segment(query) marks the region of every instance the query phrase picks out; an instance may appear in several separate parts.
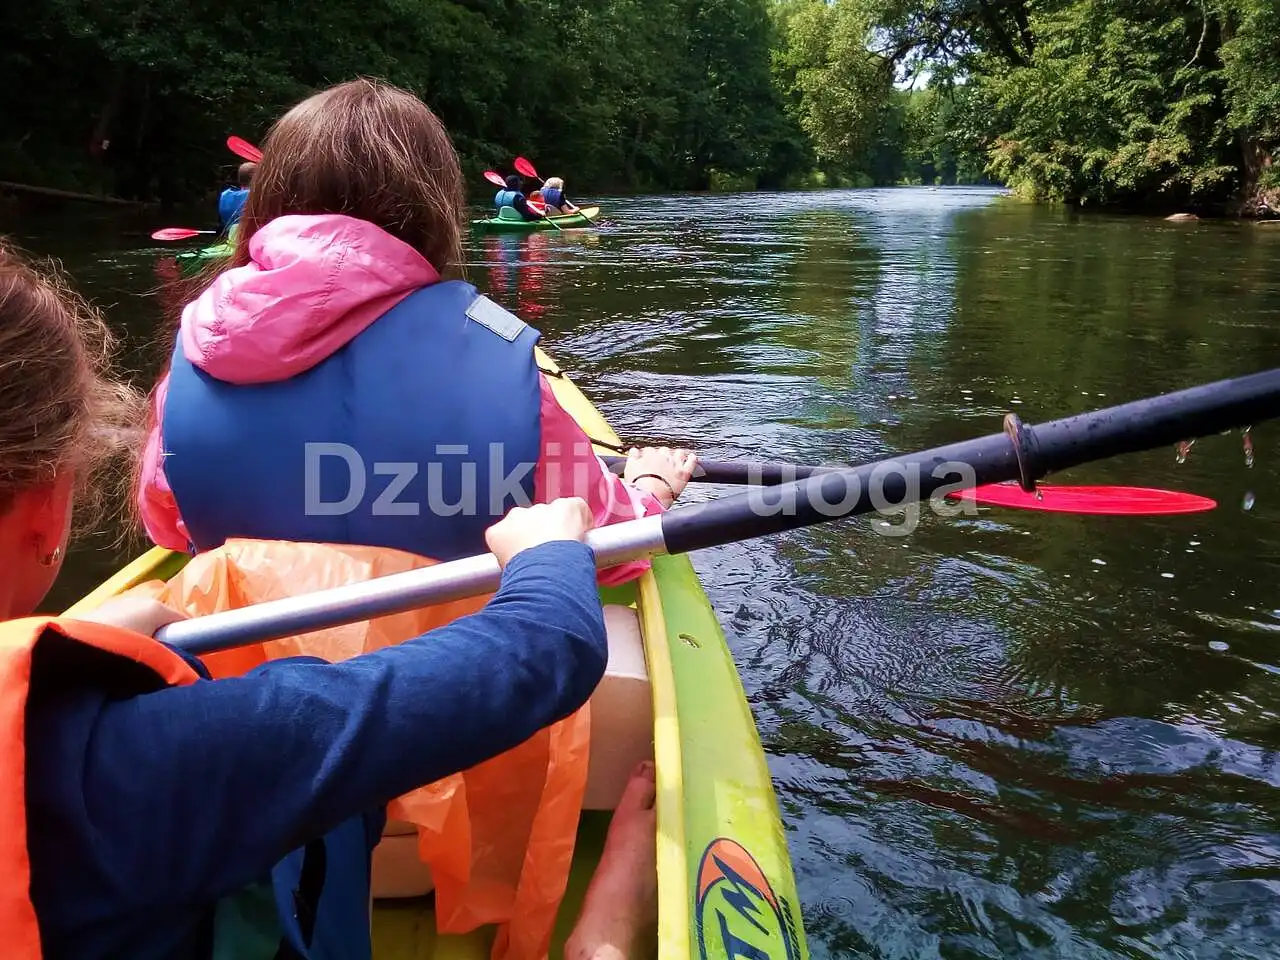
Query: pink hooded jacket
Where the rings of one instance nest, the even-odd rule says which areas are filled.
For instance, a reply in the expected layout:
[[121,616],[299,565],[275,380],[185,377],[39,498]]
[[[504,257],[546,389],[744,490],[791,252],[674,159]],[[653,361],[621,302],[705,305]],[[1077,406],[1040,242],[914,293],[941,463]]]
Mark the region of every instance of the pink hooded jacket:
[[[250,241],[250,264],[225,271],[183,311],[179,340],[187,360],[208,374],[229,383],[248,384],[281,381],[306,371],[336,352],[408,295],[441,279],[435,269],[416,250],[369,222],[341,215],[280,216],[258,230]],[[540,375],[541,452],[534,474],[535,500],[544,503],[563,496],[582,496],[590,504],[597,526],[662,512],[658,500],[614,476],[591,450],[590,439],[556,400],[546,377]],[[162,427],[168,375],[158,385],[153,398],[153,421],[145,447],[138,504],[148,534],[156,544],[185,552],[191,542],[164,473]],[[616,584],[637,577],[649,565],[638,562],[615,567],[600,576],[603,584]]]

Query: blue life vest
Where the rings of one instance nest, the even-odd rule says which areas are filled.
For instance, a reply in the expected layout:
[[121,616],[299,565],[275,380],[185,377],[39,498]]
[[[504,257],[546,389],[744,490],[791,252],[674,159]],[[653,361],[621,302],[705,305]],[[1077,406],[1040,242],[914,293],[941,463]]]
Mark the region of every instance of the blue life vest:
[[562,190],[558,188],[550,188],[543,186],[542,191],[543,202],[550,206],[562,207],[564,203],[564,195]]
[[520,191],[504,189],[497,192],[494,198],[494,207],[500,209],[506,206],[514,206],[517,199],[524,196]]
[[218,209],[220,221],[224,231],[237,223],[241,216],[249,193],[249,188],[245,187],[238,188],[228,187],[222,191],[219,200]]
[[514,506],[532,503],[535,467],[540,453],[540,380],[533,349],[540,334],[461,281],[442,282],[411,294],[338,351],[309,370],[280,382],[237,386],[212,377],[188,362],[179,343],[174,352],[162,425],[164,471],[196,550],[208,550],[233,537],[380,546],[444,560],[485,552],[484,531]]

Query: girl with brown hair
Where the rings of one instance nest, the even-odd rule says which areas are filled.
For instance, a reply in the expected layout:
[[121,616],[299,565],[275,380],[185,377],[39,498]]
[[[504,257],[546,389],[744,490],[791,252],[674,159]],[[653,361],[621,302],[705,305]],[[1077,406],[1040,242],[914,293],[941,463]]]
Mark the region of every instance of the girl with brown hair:
[[[604,671],[607,649],[590,550],[580,542],[592,521],[585,503],[569,499],[514,512],[487,531],[488,544],[505,568],[501,588],[484,610],[406,643],[335,664],[297,658],[275,661],[235,679],[208,681],[201,663],[150,638],[156,628],[180,616],[151,601],[123,600],[95,612],[94,620],[31,616],[61,568],[70,529],[72,497],[131,427],[136,397],[109,374],[110,337],[100,317],[58,282],[0,244],[0,611],[0,922],[7,956],[45,960],[121,957],[369,957],[369,853],[393,797],[507,749],[583,704]],[[571,943],[572,956],[611,957],[635,929],[617,904],[631,879],[624,864],[601,872]],[[652,830],[652,773],[639,772],[629,787],[609,844],[630,844]],[[466,739],[440,733],[465,728]]]
[[[697,461],[685,450],[650,449],[633,452],[622,480],[609,473],[592,451],[590,439],[558,403],[534,356],[539,334],[461,281],[444,279],[461,265],[462,177],[452,143],[437,117],[415,95],[384,84],[362,79],[335,86],[300,103],[277,121],[265,141],[230,261],[185,308],[169,374],[157,389],[155,419],[142,472],[138,506],[154,542],[177,550],[207,550],[233,537],[379,545],[445,561],[481,551],[484,529],[513,506],[576,495],[588,500],[597,526],[662,511],[681,493]],[[617,583],[640,574],[643,563],[608,570],[602,582]]]
[[[596,526],[658,513],[673,504],[697,463],[687,450],[634,450],[622,479],[608,472],[583,430],[559,403],[536,358],[537,332],[459,279],[464,194],[457,156],[442,123],[418,97],[387,84],[358,79],[323,91],[292,107],[268,132],[230,258],[185,305],[167,376],[158,385],[138,496],[143,521],[154,542],[173,549],[203,553],[234,539],[386,548],[442,562],[485,551],[485,530],[514,507],[574,496],[586,500]],[[435,886],[439,897],[464,899],[469,909],[441,921],[451,933],[482,915],[501,925],[506,960],[531,958],[555,925],[547,910],[528,911],[530,891],[564,890],[575,827],[555,819],[557,861],[546,882],[523,868],[518,848],[504,844],[502,883],[475,883],[448,875]],[[548,753],[547,776],[580,793],[581,752],[571,759]],[[548,823],[540,814],[573,806],[551,788],[521,798],[531,822]],[[487,806],[468,821],[474,850],[490,849],[498,811]],[[612,585],[640,575],[648,564],[632,563],[601,572],[599,581]],[[501,905],[488,910],[487,887],[501,888]],[[636,869],[628,875],[653,887],[653,870]]]

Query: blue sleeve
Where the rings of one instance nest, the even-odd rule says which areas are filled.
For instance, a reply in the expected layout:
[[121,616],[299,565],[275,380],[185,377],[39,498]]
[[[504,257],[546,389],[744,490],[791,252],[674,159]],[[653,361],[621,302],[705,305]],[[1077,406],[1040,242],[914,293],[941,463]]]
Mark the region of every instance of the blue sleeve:
[[218,207],[220,223],[223,229],[227,229],[235,223],[240,217],[247,201],[248,189],[227,187],[220,195]]
[[83,805],[87,846],[124,891],[142,903],[185,903],[222,895],[264,875],[284,854],[357,814],[384,805],[396,796],[499,754],[584,705],[605,672],[607,644],[590,549],[564,540],[525,551],[508,564],[499,592],[482,611],[400,645],[333,665],[311,660],[276,660],[242,677],[171,688],[103,706],[96,718],[81,769],[63,774],[81,778],[75,801]]

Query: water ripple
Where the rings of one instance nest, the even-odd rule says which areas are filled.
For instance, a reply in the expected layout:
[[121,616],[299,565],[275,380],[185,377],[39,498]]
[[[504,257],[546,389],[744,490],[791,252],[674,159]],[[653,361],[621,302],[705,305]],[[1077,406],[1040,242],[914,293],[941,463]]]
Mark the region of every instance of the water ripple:
[[[1201,440],[1181,465],[1169,449],[1078,469],[1054,482],[1154,485],[1199,492],[1220,502],[1213,513],[1164,518],[1080,517],[988,508],[961,517],[924,513],[886,535],[864,519],[701,552],[693,559],[722,620],[765,744],[786,821],[814,957],[1236,958],[1280,956],[1280,617],[1275,592],[1280,554],[1280,429],[1259,425],[1247,455],[1238,434]],[[1192,231],[1138,218],[1086,216],[1022,204],[978,188],[603,199],[606,221],[595,231],[469,240],[470,278],[543,332],[545,346],[576,376],[627,440],[680,440],[713,457],[859,463],[996,431],[1010,409],[1031,423],[1261,368],[1280,356],[1280,231],[1205,222]],[[131,295],[154,284],[154,250],[111,224],[18,224],[64,258],[86,290],[133,327],[135,347],[155,332],[155,303]],[[65,586],[102,576],[102,560],[77,555]],[[718,496],[724,488],[700,487],[688,499]]]

